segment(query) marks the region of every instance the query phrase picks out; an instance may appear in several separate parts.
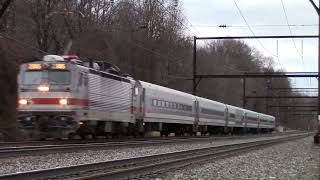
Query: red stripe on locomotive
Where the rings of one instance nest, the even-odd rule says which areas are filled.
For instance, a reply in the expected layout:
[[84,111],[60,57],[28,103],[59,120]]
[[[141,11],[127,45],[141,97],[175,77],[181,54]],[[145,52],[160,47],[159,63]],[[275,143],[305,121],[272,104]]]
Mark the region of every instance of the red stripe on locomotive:
[[60,100],[62,99],[66,99],[67,101],[67,105],[75,105],[88,106],[89,102],[88,99],[84,99],[70,98],[31,98],[33,99],[29,99],[33,105],[60,105]]

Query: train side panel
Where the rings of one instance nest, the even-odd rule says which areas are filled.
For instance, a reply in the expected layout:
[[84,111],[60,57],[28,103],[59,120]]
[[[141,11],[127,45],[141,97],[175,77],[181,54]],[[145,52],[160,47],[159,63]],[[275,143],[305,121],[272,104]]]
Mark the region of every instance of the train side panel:
[[246,115],[245,117],[246,127],[249,128],[258,128],[259,126],[259,113],[253,112],[255,111],[245,110]]
[[229,105],[227,105],[228,113],[228,119],[229,121],[228,126],[231,127],[243,127],[245,126],[244,117],[244,112],[245,110],[241,108]]
[[268,118],[267,115],[260,113],[259,114],[259,119],[260,121],[259,128],[269,128],[268,122]]
[[267,123],[269,128],[272,129],[274,129],[276,125],[275,122],[276,124],[275,119],[275,117],[269,115],[265,115],[267,116],[266,120],[267,118]]
[[131,112],[132,100],[132,90],[133,86],[131,80],[114,75],[91,69],[90,70],[88,76],[88,81],[89,85],[88,94],[89,103],[88,108],[88,116],[83,118],[90,120],[114,121],[119,122],[126,122],[135,123]]
[[189,124],[194,124],[193,106],[193,102],[194,96],[189,94],[178,91],[160,86],[145,82],[141,81],[140,82],[145,91],[144,106],[144,122],[155,122],[166,123]]
[[222,103],[218,102],[203,98],[199,98],[199,125],[218,126],[225,126],[226,120],[226,114],[225,109],[226,111],[226,105]]

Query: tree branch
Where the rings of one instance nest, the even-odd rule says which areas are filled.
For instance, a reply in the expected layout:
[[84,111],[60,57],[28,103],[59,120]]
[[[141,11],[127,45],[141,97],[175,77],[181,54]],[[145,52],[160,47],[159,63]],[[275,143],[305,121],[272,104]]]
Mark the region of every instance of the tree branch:
[[9,6],[12,1],[13,3],[13,0],[6,0],[3,4],[0,10],[0,20],[1,18],[5,12],[6,10]]

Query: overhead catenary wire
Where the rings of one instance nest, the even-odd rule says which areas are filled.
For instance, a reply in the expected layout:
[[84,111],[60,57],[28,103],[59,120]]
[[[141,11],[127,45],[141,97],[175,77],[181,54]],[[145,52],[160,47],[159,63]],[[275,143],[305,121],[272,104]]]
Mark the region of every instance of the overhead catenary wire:
[[[137,43],[132,40],[125,40],[129,43],[133,45],[150,53],[152,53],[158,57],[163,58],[164,58],[171,61],[171,62],[175,62],[185,59],[185,57],[178,58],[174,56],[172,57],[165,55],[162,54],[145,47],[141,44]],[[181,25],[184,25],[180,20],[176,19]],[[159,3],[164,6],[162,3],[157,0],[155,0]],[[126,31],[122,29],[121,29],[117,29],[121,31]],[[170,10],[169,12],[165,7],[164,7],[166,11],[168,11],[170,14]],[[188,30],[191,32],[193,32],[190,29]]]
[[[186,16],[183,17],[186,19],[186,20],[195,31],[200,35],[201,34],[195,26],[190,22]],[[238,72],[246,72],[244,71],[243,71],[236,69],[230,67],[224,64],[222,64],[223,67],[230,70]],[[204,41],[204,42],[208,48],[209,46],[210,48],[210,43],[209,45],[207,41]]]
[[172,61],[173,60],[177,61],[178,60],[184,59],[184,57],[180,58],[172,57],[167,56],[157,52],[145,47],[142,45],[135,42],[131,40],[127,40],[127,42],[139,48],[144,50],[157,56],[161,58],[164,58]]
[[[20,46],[25,48],[32,49],[36,51],[40,52],[44,54],[50,54],[50,53],[43,50],[34,46],[32,46],[14,38],[4,33],[0,33],[0,37],[2,37],[6,39],[11,40],[18,44]],[[166,56],[160,53],[158,53],[147,48],[146,48],[142,45],[128,40],[129,43],[139,48],[154,54],[159,57],[163,58],[167,58],[168,59],[173,60],[173,58],[168,56]],[[175,59],[175,60],[184,59],[182,58],[177,58],[179,59]]]
[[[286,10],[285,5],[283,0],[279,0],[281,1],[282,9],[283,10],[287,25],[288,28],[291,36],[293,36],[292,30],[289,22],[288,16]],[[301,61],[303,69],[305,69],[305,65],[303,57],[303,43],[301,46],[301,54],[300,51],[298,49],[294,39],[292,37],[292,41],[295,48],[298,54],[301,58]],[[307,81],[309,80],[305,81],[309,83],[309,86],[311,86],[311,81]]]
[[32,49],[36,51],[40,52],[44,54],[49,54],[49,53],[41,49],[34,46],[32,46],[21,41],[13,37],[8,35],[9,34],[1,33],[0,32],[0,37],[2,37],[9,40],[13,41],[20,46],[25,48]]
[[[168,13],[178,22],[184,27],[192,34],[195,36],[198,36],[188,27],[190,26],[185,25],[179,18],[165,7],[165,5],[158,0],[155,1],[162,6],[167,13]],[[184,20],[185,18],[186,20],[190,25],[199,35],[201,34],[195,27],[188,19],[188,18],[184,16]],[[239,72],[243,72],[245,71],[238,70],[225,65],[223,65],[225,68],[233,71]],[[209,46],[207,42],[205,40],[206,45]]]
[[[236,0],[233,0],[234,3],[240,15],[244,21],[252,35],[255,36],[256,36],[254,32],[249,24],[246,19],[240,8],[237,3]],[[282,68],[282,65],[279,59],[279,56],[275,55],[266,48],[264,46],[260,40],[258,39],[256,39],[257,41],[263,49],[271,55],[277,58],[278,62]]]
[[[160,58],[164,58],[176,62],[174,61],[179,61],[185,59],[185,57],[178,58],[174,57],[167,56],[152,50],[143,46],[142,44],[134,42],[135,41],[130,40],[126,40],[126,41],[134,46],[139,48],[145,51],[155,55],[156,56]],[[30,49],[40,52],[44,54],[51,54],[41,49],[34,46],[29,45],[6,34],[2,33],[0,33],[0,36],[9,40],[13,41],[19,45],[19,46]],[[107,32],[111,32],[109,31],[103,30],[103,31]],[[118,30],[122,31],[119,29],[118,29]],[[123,31],[125,31],[124,29]]]
[[[294,27],[312,27],[320,26],[317,24],[285,24],[287,25],[281,24],[260,24],[252,25],[252,24],[249,26],[254,27],[289,27],[287,26]],[[247,26],[245,25],[235,25],[221,24],[217,25],[203,24],[197,24],[192,26],[199,27],[204,27],[221,28],[247,28]]]
[[[133,45],[137,47],[155,55],[161,58],[164,58],[172,60],[176,60],[185,59],[184,57],[180,58],[176,58],[176,57],[173,58],[162,54],[154,51],[148,48],[147,48],[140,44],[136,43],[131,40],[128,40],[126,41]],[[0,37],[2,37],[13,41],[19,45],[20,46],[38,51],[44,54],[49,54],[49,53],[43,50],[33,46],[29,45],[6,34],[2,33],[0,33]],[[108,32],[110,32],[109,30]]]
[[[195,36],[197,35],[186,25],[174,14],[165,7],[165,5],[158,0],[155,0],[159,5],[163,7],[166,12],[170,14],[173,18],[183,26],[190,32]],[[186,19],[188,22],[190,21],[186,18]],[[198,33],[200,34],[199,31]]]
[[[179,58],[174,57],[170,57],[154,51],[150,49],[145,47],[141,44],[135,42],[131,40],[130,41],[128,40],[129,43],[139,48],[154,54],[159,57],[162,58],[170,59],[171,61],[174,60],[176,61],[181,59],[185,59],[185,57]],[[0,33],[0,37],[1,36],[7,39],[14,41],[21,46],[25,48],[29,48],[35,50],[44,54],[49,54],[49,53],[43,50],[33,46],[29,45],[10,36],[3,33]],[[174,18],[196,36],[196,34],[192,32],[192,31],[189,27],[179,20],[178,19],[178,18],[164,7],[166,11],[170,13]],[[238,70],[225,65],[223,65],[224,67],[234,71],[243,72],[245,71]],[[186,19],[195,30],[200,34],[200,33],[190,22],[187,18]],[[161,3],[162,6],[164,6],[162,3],[157,0],[157,2]]]
[[[227,69],[238,72],[244,72],[246,71],[242,71],[237,69],[231,68],[231,67],[224,64],[221,65],[226,69]],[[192,27],[193,27],[194,30],[199,33],[199,36],[201,34],[196,28],[188,19],[188,18],[184,16],[184,17],[190,25]],[[210,43],[209,45],[207,41],[204,41],[204,42],[208,48],[209,46],[210,48]]]
[[[287,25],[288,25],[288,28],[291,36],[293,36],[293,34],[290,25],[289,27],[289,22],[285,6],[283,0],[279,0],[281,1],[282,9],[283,10]],[[302,53],[300,53],[295,42],[293,38],[292,37],[292,41],[297,52],[301,58],[303,67],[304,67],[304,64],[303,57]]]

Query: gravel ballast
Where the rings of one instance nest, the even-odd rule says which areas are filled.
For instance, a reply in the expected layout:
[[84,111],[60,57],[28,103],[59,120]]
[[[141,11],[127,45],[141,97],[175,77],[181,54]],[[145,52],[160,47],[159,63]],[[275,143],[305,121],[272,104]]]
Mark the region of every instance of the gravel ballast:
[[314,145],[312,137],[310,137],[272,146],[266,148],[227,158],[217,160],[214,162],[201,165],[193,165],[184,169],[175,170],[174,172],[169,172],[159,177],[154,177],[157,179],[177,179],[181,180],[186,179],[242,179],[269,179],[312,180],[318,180],[320,171],[319,167],[320,159],[320,146]]
[[191,149],[207,147],[240,142],[245,142],[252,141],[260,139],[266,139],[266,137],[260,137],[258,138],[245,139],[235,140],[236,139],[221,141],[217,141],[195,142],[169,144],[147,145],[136,147],[118,148],[106,150],[87,150],[78,152],[66,153],[56,153],[44,155],[26,156],[20,157],[0,158],[0,174],[4,174],[11,173],[28,171],[35,170],[53,168],[97,162],[114,160],[142,156],[186,150]]

